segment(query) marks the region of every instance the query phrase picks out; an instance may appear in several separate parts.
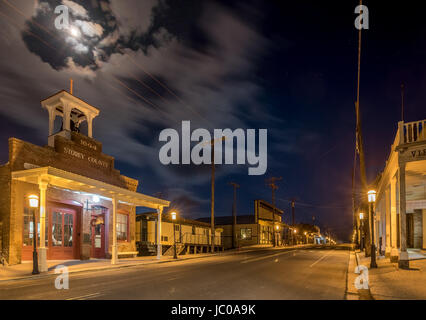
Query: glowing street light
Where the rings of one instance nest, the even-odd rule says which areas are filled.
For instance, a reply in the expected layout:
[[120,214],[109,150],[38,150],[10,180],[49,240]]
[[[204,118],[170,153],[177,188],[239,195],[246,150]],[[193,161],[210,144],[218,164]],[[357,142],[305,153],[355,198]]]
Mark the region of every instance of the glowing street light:
[[37,207],[38,209],[39,203],[39,197],[36,195],[30,195],[28,196],[29,204],[30,208],[32,208],[33,221],[33,269],[32,274],[39,274],[38,265],[37,244],[37,225],[35,217],[35,211]]
[[373,207],[376,200],[376,191],[374,190],[369,190],[367,194],[368,198],[369,206],[370,221],[371,231],[370,238],[371,236],[371,259],[370,268],[377,268],[376,259],[376,252],[374,234],[375,233],[374,228],[374,209]]
[[364,249],[364,218],[364,214],[363,212],[359,212],[360,226],[360,250],[363,251]]
[[39,197],[36,195],[30,195],[29,197],[28,195],[29,202],[29,206],[32,208],[38,208],[39,204]]
[[367,196],[368,194],[368,202],[370,203],[374,203],[376,200],[376,191],[374,190],[369,190]]
[[173,221],[173,230],[174,246],[174,259],[177,259],[177,254],[176,243],[175,232],[176,234],[175,229],[175,222],[177,217],[177,213],[173,211],[171,214],[171,217]]

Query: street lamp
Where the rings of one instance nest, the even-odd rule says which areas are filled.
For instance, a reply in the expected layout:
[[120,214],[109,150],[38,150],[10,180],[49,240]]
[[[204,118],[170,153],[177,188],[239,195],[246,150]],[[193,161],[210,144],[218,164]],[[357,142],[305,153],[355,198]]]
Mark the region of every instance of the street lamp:
[[279,238],[279,230],[280,228],[278,224],[275,226],[276,231],[278,234],[278,236],[275,237],[276,239],[277,244],[279,244],[280,236]]
[[374,234],[375,233],[374,228],[374,207],[373,207],[376,200],[376,191],[374,190],[369,190],[367,194],[368,196],[369,208],[369,212],[371,219],[370,218],[370,223],[371,229],[370,227],[371,233],[371,259],[370,268],[377,268],[376,259],[376,252]]
[[306,231],[304,232],[306,244],[308,243],[307,231],[306,233]]
[[360,250],[363,251],[364,249],[364,224],[363,226],[364,213],[362,212],[359,213],[360,225]]
[[35,211],[37,207],[38,209],[39,203],[39,197],[36,195],[29,195],[28,197],[29,201],[29,205],[32,209],[33,223],[33,269],[32,274],[39,274],[38,265],[37,244],[37,226],[35,216]]
[[174,247],[174,259],[177,259],[176,241],[175,234],[175,223],[177,215],[176,212],[172,212],[171,215],[173,222],[173,231]]

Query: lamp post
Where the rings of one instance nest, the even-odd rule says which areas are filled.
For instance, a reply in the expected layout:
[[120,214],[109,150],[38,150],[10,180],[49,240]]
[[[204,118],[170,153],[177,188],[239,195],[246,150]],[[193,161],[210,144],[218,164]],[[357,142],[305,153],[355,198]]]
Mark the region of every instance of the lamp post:
[[363,226],[364,213],[362,212],[359,213],[360,225],[360,250],[363,251],[364,249],[364,224]]
[[293,243],[293,245],[297,244],[297,239],[296,235],[297,233],[297,229],[294,229],[293,233],[294,237],[292,238],[294,238]]
[[[279,236],[279,228],[280,229],[279,225],[277,225],[275,226],[276,232]],[[278,236],[274,238],[276,238],[277,245],[279,245],[279,243],[280,237]]]
[[39,274],[38,265],[37,244],[37,225],[35,217],[35,211],[37,207],[38,209],[39,203],[39,197],[36,195],[31,195],[28,197],[29,201],[29,206],[30,206],[32,210],[33,224],[33,269],[32,274]]
[[306,231],[304,232],[306,244],[308,244],[308,240],[307,233]]
[[374,190],[369,190],[367,196],[368,194],[369,210],[370,217],[370,222],[371,252],[371,259],[370,268],[377,268],[376,259],[376,252],[374,234],[375,234],[374,227],[374,204],[376,200],[376,191]]
[[174,247],[174,259],[177,259],[176,241],[175,234],[175,224],[176,216],[177,216],[176,212],[172,212],[171,215],[173,222],[173,231]]

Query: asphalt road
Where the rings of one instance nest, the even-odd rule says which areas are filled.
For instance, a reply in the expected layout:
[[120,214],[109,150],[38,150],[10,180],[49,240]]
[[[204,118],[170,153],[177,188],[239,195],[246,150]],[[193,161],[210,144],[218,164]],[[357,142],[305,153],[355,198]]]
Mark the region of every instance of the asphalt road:
[[216,299],[227,300],[236,299],[251,300],[274,299],[345,299],[346,275],[350,252],[342,247],[331,248],[318,247],[314,248],[288,249],[257,249],[249,252],[152,265],[138,266],[112,270],[70,274],[68,290],[55,290],[55,275],[33,280],[23,280],[0,283],[0,299],[61,299],[80,300],[103,299]]

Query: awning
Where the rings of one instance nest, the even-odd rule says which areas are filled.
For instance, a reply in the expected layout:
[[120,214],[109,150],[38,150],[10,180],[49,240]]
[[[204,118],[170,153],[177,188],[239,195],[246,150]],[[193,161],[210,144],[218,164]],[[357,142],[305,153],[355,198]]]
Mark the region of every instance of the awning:
[[153,197],[119,187],[100,181],[52,167],[48,166],[49,167],[43,167],[17,171],[12,172],[12,179],[29,183],[38,184],[40,180],[48,182],[50,186],[56,187],[73,191],[77,191],[86,193],[99,195],[106,198],[111,199],[115,196],[119,202],[125,203],[136,206],[142,206],[157,209],[160,207],[168,207],[171,203],[165,200]]

